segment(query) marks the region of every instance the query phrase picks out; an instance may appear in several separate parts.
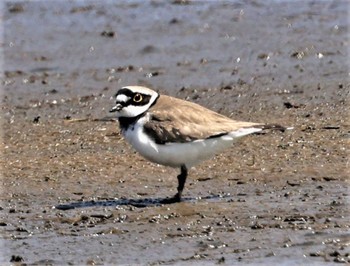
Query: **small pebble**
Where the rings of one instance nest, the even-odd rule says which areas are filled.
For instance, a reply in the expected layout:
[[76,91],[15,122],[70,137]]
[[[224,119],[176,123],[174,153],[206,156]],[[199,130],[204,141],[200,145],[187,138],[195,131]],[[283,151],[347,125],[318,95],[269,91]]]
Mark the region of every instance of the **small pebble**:
[[336,259],[335,257],[333,261],[337,263],[346,263],[348,262],[344,259],[346,258],[340,257],[336,257]]
[[339,252],[339,251],[336,250],[332,252],[328,255],[332,257],[337,257],[341,255]]
[[12,255],[10,261],[11,262],[22,262],[23,261],[23,257],[18,255]]

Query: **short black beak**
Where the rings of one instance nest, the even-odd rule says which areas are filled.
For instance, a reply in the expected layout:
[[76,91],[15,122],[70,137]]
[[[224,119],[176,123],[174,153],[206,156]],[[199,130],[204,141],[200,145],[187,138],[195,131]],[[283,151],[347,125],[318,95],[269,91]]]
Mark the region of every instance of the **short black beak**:
[[118,104],[114,106],[109,112],[113,113],[112,112],[120,111],[122,109],[122,105],[120,104]]

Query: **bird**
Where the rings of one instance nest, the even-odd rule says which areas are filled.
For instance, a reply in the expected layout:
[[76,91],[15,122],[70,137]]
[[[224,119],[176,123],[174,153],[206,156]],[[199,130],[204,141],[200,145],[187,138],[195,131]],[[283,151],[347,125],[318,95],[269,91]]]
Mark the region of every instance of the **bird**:
[[178,181],[177,193],[172,197],[163,199],[162,203],[173,203],[181,201],[189,169],[203,161],[208,159],[230,147],[232,143],[244,136],[262,131],[264,129],[278,129],[284,132],[285,128],[279,125],[270,125],[262,123],[248,122],[234,120],[195,103],[177,98],[161,94],[149,88],[141,86],[125,86],[118,90],[115,96],[115,104],[110,110],[118,120],[122,135],[138,153],[151,162],[175,168],[180,168],[180,173],[177,177]]

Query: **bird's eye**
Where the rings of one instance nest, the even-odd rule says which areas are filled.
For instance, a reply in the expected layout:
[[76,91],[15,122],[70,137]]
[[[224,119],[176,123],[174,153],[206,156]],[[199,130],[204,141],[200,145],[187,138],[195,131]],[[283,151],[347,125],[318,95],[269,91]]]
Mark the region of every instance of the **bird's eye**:
[[143,99],[143,98],[141,94],[138,93],[134,95],[133,100],[134,102],[138,103],[142,101]]

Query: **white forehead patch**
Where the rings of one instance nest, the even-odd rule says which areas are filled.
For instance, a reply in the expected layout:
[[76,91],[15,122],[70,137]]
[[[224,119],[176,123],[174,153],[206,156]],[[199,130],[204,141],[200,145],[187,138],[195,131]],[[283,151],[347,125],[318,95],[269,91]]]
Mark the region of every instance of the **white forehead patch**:
[[117,102],[126,102],[131,99],[130,98],[130,97],[127,96],[123,94],[121,94],[117,96],[116,99]]

